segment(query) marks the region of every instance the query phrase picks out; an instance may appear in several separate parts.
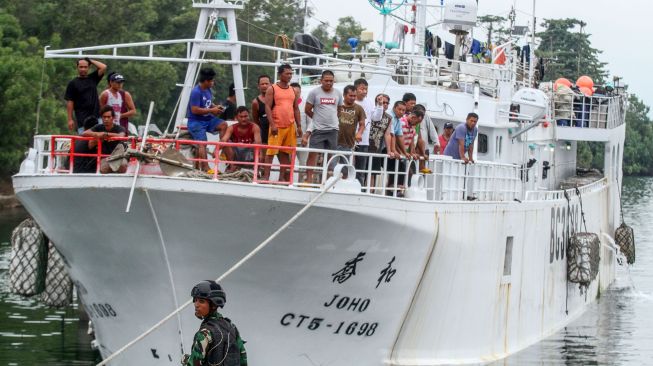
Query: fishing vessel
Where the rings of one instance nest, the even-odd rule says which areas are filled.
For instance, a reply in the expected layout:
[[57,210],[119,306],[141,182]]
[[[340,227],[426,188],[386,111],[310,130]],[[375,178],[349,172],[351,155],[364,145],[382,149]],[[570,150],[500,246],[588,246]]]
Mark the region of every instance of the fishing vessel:
[[[514,41],[501,46],[505,63],[479,63],[423,54],[426,1],[416,1],[416,39],[413,51],[388,48],[385,36],[378,51],[337,57],[238,41],[235,16],[245,1],[192,0],[200,14],[195,38],[45,51],[45,58],[95,58],[189,63],[175,119],[178,133],[166,137],[133,136],[125,139],[132,150],[130,169],[124,174],[75,174],[68,168],[79,155],[64,146],[83,137],[38,135],[13,184],[18,198],[62,254],[92,323],[99,351],[112,365],[175,365],[189,349],[199,322],[189,307],[176,312],[190,297],[190,288],[200,280],[220,278],[228,296],[224,313],[236,323],[244,339],[252,365],[429,365],[479,363],[501,359],[556,332],[577,317],[614,281],[618,255],[613,236],[620,222],[619,196],[625,129],[626,95],[620,89],[608,95],[576,96],[570,104],[558,103],[553,88],[536,87],[535,58],[517,57]],[[367,79],[371,96],[384,92],[394,101],[410,90],[427,109],[429,121],[441,131],[445,122],[463,123],[469,111],[480,114],[475,164],[431,154],[421,172],[417,160],[389,169],[389,157],[381,154],[347,153],[331,175],[327,174],[330,152],[297,147],[287,150],[292,157],[286,181],[276,173],[266,182],[257,173],[262,164],[256,158],[250,167],[252,181],[242,181],[217,172],[224,164],[217,152],[210,159],[216,174],[180,174],[185,160],[172,153],[172,163],[140,147],[163,146],[172,152],[198,143],[182,137],[188,95],[201,65],[232,67],[238,105],[245,105],[241,67],[247,65],[277,65],[291,63],[305,95],[317,86],[315,75],[326,68],[335,72],[338,90],[360,77]],[[442,5],[443,23],[456,39],[456,55],[476,19],[476,2],[461,0]],[[580,177],[576,165],[578,141],[601,142],[605,147],[604,172]],[[322,156],[320,182],[303,184],[303,174],[308,168],[300,157],[310,150]],[[268,62],[241,60],[242,48],[273,50],[277,58]],[[382,169],[355,169],[351,162],[362,156],[381,158]],[[577,253],[569,245],[584,232],[599,240]],[[207,36],[218,23],[226,24],[228,40]],[[158,51],[178,44],[187,45],[182,56]],[[385,21],[395,2],[376,2]],[[572,274],[571,267],[592,272],[586,276]],[[224,143],[208,141],[209,149],[219,149]],[[406,185],[395,184],[398,176],[404,176]],[[148,53],[122,52],[135,47]],[[257,158],[264,146],[254,146]],[[355,173],[365,176],[362,185]]]

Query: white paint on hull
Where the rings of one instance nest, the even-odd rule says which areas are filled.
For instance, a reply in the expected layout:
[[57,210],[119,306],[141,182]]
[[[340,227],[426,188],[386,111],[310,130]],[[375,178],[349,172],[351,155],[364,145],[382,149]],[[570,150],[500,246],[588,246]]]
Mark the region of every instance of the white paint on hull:
[[[475,362],[498,359],[527,346],[558,330],[582,312],[598,293],[599,281],[594,281],[586,296],[566,281],[566,265],[559,245],[551,241],[552,212],[568,204],[564,200],[528,202],[423,202],[356,194],[328,194],[260,253],[224,281],[228,298],[225,314],[234,320],[245,338],[251,363],[301,365],[378,365],[382,364],[417,365]],[[14,184],[19,198],[62,252],[92,314],[103,357],[109,355],[175,309],[162,248],[143,190],[147,186],[167,249],[178,299],[188,299],[190,287],[199,280],[216,278],[266,238],[318,193],[313,191],[257,185],[154,177],[140,177],[130,213],[123,213],[131,177],[107,176],[15,176]],[[181,322],[186,339],[180,339],[176,321],[171,321],[126,352],[112,364],[164,365],[179,362],[182,341],[186,353],[199,322],[190,308],[182,312]],[[589,231],[613,233],[607,215],[607,188],[583,196]],[[614,279],[614,255],[604,247],[599,285],[606,286]],[[353,276],[342,283],[334,282],[334,274],[364,251]],[[506,236],[513,236],[511,276],[503,276]],[[98,316],[94,304],[109,304],[117,316]],[[396,272],[387,283],[377,281],[394,256],[391,266]],[[336,307],[344,297],[350,298],[341,310]]]

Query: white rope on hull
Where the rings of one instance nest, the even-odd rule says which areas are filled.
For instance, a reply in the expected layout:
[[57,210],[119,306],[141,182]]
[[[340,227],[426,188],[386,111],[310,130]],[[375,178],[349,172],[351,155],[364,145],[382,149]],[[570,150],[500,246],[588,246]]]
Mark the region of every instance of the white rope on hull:
[[[337,177],[322,189],[323,190],[310,201],[289,220],[266,239],[214,281],[220,282],[229,275],[239,268],[246,262],[264,248],[282,232],[306,212],[310,208],[328,191],[341,179]],[[192,304],[193,299],[190,299],[150,328],[134,339],[116,351],[101,362],[95,366],[107,365],[109,362],[129,348],[143,339],[189,305]]]

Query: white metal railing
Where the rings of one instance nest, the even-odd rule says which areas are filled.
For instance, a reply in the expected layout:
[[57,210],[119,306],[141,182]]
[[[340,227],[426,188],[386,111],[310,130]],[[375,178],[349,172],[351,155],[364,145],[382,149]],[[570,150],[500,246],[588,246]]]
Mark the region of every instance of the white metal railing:
[[222,8],[234,7],[238,9],[242,9],[248,0],[192,0],[193,7],[201,7],[208,6]]
[[475,81],[479,83],[482,93],[494,97],[498,96],[500,82],[510,82],[514,80],[513,71],[506,66],[491,64],[474,63],[448,59],[444,57],[434,57],[430,59],[424,56],[413,56],[393,59],[388,58],[388,65],[396,67],[392,77],[401,84],[430,85],[443,85],[457,83],[461,91],[472,93]]
[[[419,171],[421,161],[406,159],[393,159],[384,154],[363,153],[348,151],[319,150],[299,147],[295,150],[297,158],[291,168],[294,177],[289,181],[292,187],[304,189],[321,189],[333,172],[333,168],[336,163],[352,164],[357,167],[355,176],[361,183],[361,192],[365,194],[404,197],[410,191],[422,190],[427,201],[463,201],[467,200],[490,201],[510,201],[521,198],[522,190],[518,166],[488,162],[478,162],[474,164],[465,164],[461,161],[440,155],[430,156],[428,160],[421,163],[431,171]],[[39,135],[34,137],[34,147],[36,154],[33,173],[45,175],[73,174],[71,169],[67,166],[71,138],[66,136]],[[305,162],[308,153],[316,154],[318,165],[309,167]],[[424,187],[413,186],[414,176],[423,177]],[[309,172],[315,177],[313,181],[306,180]],[[184,140],[183,145],[188,145],[190,141]]]
[[[386,55],[386,64],[388,68],[392,68],[392,72],[385,72],[401,85],[448,85],[453,82],[457,83],[461,91],[472,93],[474,83],[478,82],[483,93],[490,96],[498,97],[499,82],[516,82],[515,70],[503,65],[475,63],[448,59],[444,57],[431,57],[393,52]],[[354,59],[335,59],[331,57],[313,55],[292,57],[281,59],[283,51],[279,51],[277,57],[279,63],[283,61],[298,64],[300,69],[329,69],[333,71],[338,71],[342,74],[336,73],[336,81],[341,81],[343,73],[347,73],[352,81],[357,78],[359,73],[368,73],[373,74],[382,72],[370,72],[370,70],[389,70],[378,65],[380,55],[375,53],[345,54],[340,54],[341,57],[351,55]],[[303,65],[306,59],[317,59],[317,64],[310,67]],[[300,70],[300,79],[304,77]],[[318,78],[314,74],[308,77]]]
[[[570,194],[575,194],[575,188],[571,188],[566,190],[544,191],[527,191],[525,197],[526,202],[527,201],[558,200],[565,199],[564,192],[566,191]],[[578,189],[582,195],[588,194],[594,192],[599,191],[605,188],[608,184],[607,178],[604,177],[596,181],[581,187],[578,187]]]
[[465,164],[459,160],[448,159],[441,156],[434,156],[429,161],[429,166],[433,173],[426,176],[427,197],[431,200],[467,200],[490,201],[510,201],[521,198],[521,183],[518,165],[502,164],[487,162],[477,162],[473,164]]
[[[152,61],[194,63],[210,63],[224,65],[276,66],[285,62],[291,62],[298,71],[301,80],[304,70],[320,71],[328,69],[337,73],[363,73],[371,75],[379,74],[391,76],[402,85],[445,85],[456,81],[460,90],[471,93],[475,82],[479,83],[482,93],[496,98],[500,82],[514,83],[516,79],[514,70],[508,66],[467,62],[452,60],[442,57],[430,57],[415,55],[389,53],[386,57],[387,66],[379,65],[378,55],[369,53],[365,55],[362,63],[358,59],[350,60],[342,58],[335,58],[329,55],[319,55],[272,46],[240,41],[205,39],[179,39],[173,40],[138,42],[52,50],[45,48],[44,58],[78,58],[83,57],[137,61]],[[225,51],[234,46],[238,46],[276,52],[275,61],[256,61],[202,58],[195,59],[191,57],[191,50],[196,47],[209,52]],[[308,65],[304,62],[308,59],[316,60],[316,65]],[[174,49],[174,45],[184,45],[183,49]]]
[[569,89],[565,89],[554,93],[551,99],[552,103],[553,117],[558,127],[574,127],[587,128],[610,129],[617,127],[625,122],[626,102],[626,95],[604,96],[596,95],[589,97],[574,92]]
[[[107,59],[176,62],[182,62],[186,63],[197,62],[231,65],[236,64],[258,66],[277,66],[285,60],[281,54],[287,54],[309,58],[318,58],[322,63],[335,62],[343,66],[355,65],[363,67],[365,72],[372,74],[389,74],[389,68],[371,64],[362,64],[358,62],[335,58],[323,55],[317,55],[306,52],[291,50],[279,47],[263,45],[249,42],[224,40],[204,39],[180,39],[176,40],[152,41],[106,45],[52,50],[45,48],[44,58],[75,58],[86,57],[102,59]],[[231,60],[205,58],[195,59],[190,57],[192,47],[199,46],[201,50],[212,51],[222,50],[235,45],[277,52],[277,58],[276,62]],[[304,65],[292,65],[297,68],[304,69],[315,69],[320,70],[325,68],[324,66]],[[172,56],[170,46],[185,45],[185,50],[177,50]],[[140,50],[137,54],[133,52],[120,52],[132,48]],[[337,68],[332,71],[350,71],[345,68]]]

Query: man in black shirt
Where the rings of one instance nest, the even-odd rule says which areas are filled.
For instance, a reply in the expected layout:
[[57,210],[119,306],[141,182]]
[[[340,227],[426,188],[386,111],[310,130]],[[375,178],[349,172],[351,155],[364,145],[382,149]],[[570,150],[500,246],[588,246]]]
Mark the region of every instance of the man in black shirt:
[[229,86],[229,94],[227,98],[224,102],[223,105],[225,108],[221,115],[218,117],[224,120],[235,120],[237,107],[236,105],[235,86],[232,82]]
[[[73,160],[73,173],[96,173],[97,161],[96,156],[75,156]],[[89,140],[75,140],[74,151],[75,154],[96,154],[97,150],[96,145],[92,148],[89,147]],[[90,130],[97,125],[97,118],[90,116],[84,120],[84,131]]]
[[[102,124],[98,124],[89,130],[83,131],[82,136],[93,137],[98,139],[102,139],[102,155],[110,155],[116,147],[122,141],[116,140],[109,141],[110,138],[125,137],[126,135],[125,129],[121,126],[114,123],[115,113],[112,108],[113,107],[107,105],[100,110],[100,115],[102,119]],[[100,172],[104,174],[114,172],[107,163],[106,158],[101,158]],[[87,144],[91,149],[96,148],[98,143],[97,140],[92,140]],[[128,166],[125,164],[115,172],[124,173]]]
[[[76,127],[79,134],[83,133],[83,124],[87,116],[93,116],[97,118],[99,109],[99,102],[97,90],[97,85],[102,78],[106,69],[106,65],[96,60],[92,60],[87,58],[77,60],[77,68],[78,76],[69,82],[65,94],[65,99],[67,102],[68,128],[73,132]],[[89,74],[90,64],[95,66],[96,70]],[[73,119],[73,112],[77,124]]]

